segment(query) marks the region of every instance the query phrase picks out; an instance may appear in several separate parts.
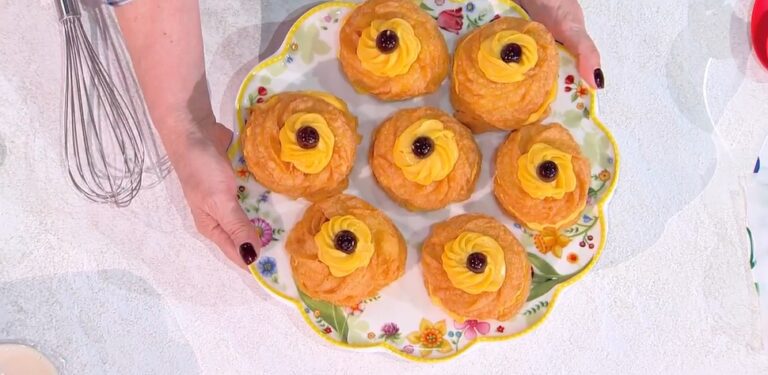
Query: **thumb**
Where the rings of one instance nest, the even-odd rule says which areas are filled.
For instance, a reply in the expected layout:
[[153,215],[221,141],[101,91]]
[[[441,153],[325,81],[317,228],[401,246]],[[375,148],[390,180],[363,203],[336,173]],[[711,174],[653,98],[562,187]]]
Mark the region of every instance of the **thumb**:
[[256,229],[244,212],[234,197],[221,204],[217,213],[219,224],[223,230],[230,238],[234,246],[230,251],[238,253],[243,262],[248,266],[255,262],[261,250],[261,243],[260,236]]
[[580,75],[591,87],[600,89],[604,88],[605,82],[604,76],[600,64],[600,54],[592,39],[587,33],[583,24],[572,24],[560,27],[557,31],[555,36],[558,41],[562,42],[565,47],[575,55],[578,61],[578,70]]

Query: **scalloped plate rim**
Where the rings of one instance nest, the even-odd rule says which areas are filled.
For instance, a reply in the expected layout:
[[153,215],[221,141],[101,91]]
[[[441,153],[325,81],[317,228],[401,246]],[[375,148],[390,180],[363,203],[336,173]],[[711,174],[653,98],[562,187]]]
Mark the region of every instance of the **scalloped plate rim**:
[[[521,331],[505,336],[479,336],[458,351],[442,357],[434,357],[426,358],[409,355],[385,341],[374,343],[370,345],[355,345],[338,341],[323,333],[311,320],[303,308],[300,300],[284,294],[274,288],[258,273],[255,262],[248,267],[251,274],[266,291],[285,303],[296,308],[307,325],[320,337],[335,346],[354,351],[379,352],[387,351],[407,360],[427,363],[448,361],[466,352],[480,342],[497,342],[506,341],[521,337],[532,332],[545,322],[553,310],[562,291],[580,280],[589,273],[600,258],[606,245],[607,231],[606,206],[610,200],[616,187],[620,173],[621,159],[618,145],[613,135],[597,116],[599,109],[595,90],[589,87],[590,109],[589,118],[608,139],[614,152],[614,170],[605,192],[596,204],[601,235],[600,241],[594,255],[578,274],[554,287],[549,305],[539,319]],[[257,74],[269,66],[282,61],[290,51],[290,46],[294,35],[307,19],[318,12],[332,7],[355,8],[357,3],[345,1],[329,1],[310,8],[295,21],[287,33],[280,47],[274,54],[259,63],[249,71],[238,89],[235,106],[237,129],[239,133],[244,125],[242,113],[242,102],[251,81]],[[524,9],[510,0],[495,0],[515,10],[526,20],[531,19]],[[231,161],[241,147],[238,139],[233,138],[228,148],[227,155]],[[560,49],[576,60],[571,52],[559,45]]]

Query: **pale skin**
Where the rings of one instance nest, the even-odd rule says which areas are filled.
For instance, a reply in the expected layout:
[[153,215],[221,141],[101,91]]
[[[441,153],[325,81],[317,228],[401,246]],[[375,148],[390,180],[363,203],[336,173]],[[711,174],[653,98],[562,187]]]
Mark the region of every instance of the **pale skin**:
[[[135,0],[116,9],[116,14],[152,119],[178,177],[198,231],[216,245],[229,260],[240,267],[245,267],[257,260],[260,241],[254,227],[240,207],[236,197],[237,183],[226,153],[232,134],[228,127],[218,123],[213,112],[207,86],[198,0],[175,0],[149,1]],[[577,56],[579,72],[589,85],[602,88],[604,81],[600,68],[600,57],[595,45],[586,32],[582,10],[577,0],[518,0],[533,19],[547,26],[558,40]]]

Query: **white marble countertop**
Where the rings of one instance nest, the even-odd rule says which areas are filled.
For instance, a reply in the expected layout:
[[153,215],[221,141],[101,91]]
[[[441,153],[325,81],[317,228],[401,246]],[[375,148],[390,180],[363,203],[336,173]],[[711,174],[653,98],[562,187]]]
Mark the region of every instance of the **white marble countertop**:
[[[623,159],[619,184],[609,208],[608,245],[595,270],[564,293],[550,318],[536,331],[520,339],[477,346],[456,360],[432,365],[413,364],[386,354],[357,353],[330,346],[309,330],[294,310],[269,297],[250,276],[237,270],[196,233],[174,176],[155,189],[144,191],[127,210],[86,203],[70,188],[62,167],[59,116],[61,62],[60,32],[51,0],[0,2],[0,271],[0,339],[30,342],[59,359],[66,373],[394,373],[465,373],[482,369],[490,373],[768,373],[768,353],[761,337],[757,297],[749,269],[743,182],[768,131],[768,73],[759,67],[747,43],[750,0],[637,1],[583,0],[589,28],[601,50],[608,88],[600,94],[601,117],[617,138]],[[254,63],[277,47],[286,31],[280,22],[299,15],[308,5],[302,1],[203,0],[203,25],[212,96],[221,121],[231,124],[235,90]]]

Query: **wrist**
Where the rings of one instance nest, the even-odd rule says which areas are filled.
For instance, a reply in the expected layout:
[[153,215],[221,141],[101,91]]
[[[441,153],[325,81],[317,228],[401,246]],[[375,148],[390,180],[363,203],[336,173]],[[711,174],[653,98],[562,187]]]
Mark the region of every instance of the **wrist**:
[[170,121],[166,126],[157,126],[157,130],[169,159],[175,168],[180,168],[179,163],[184,159],[183,154],[192,148],[198,148],[207,141],[203,131],[197,123],[190,121]]

